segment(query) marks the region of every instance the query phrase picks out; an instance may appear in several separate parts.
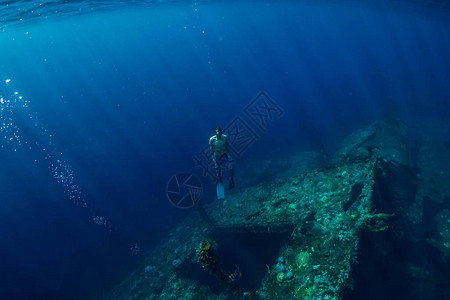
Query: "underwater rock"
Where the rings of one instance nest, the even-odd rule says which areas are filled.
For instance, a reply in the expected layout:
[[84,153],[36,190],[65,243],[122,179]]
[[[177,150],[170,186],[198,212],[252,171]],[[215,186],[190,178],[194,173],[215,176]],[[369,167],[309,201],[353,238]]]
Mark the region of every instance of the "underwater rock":
[[278,272],[283,272],[285,269],[282,263],[278,262],[275,267],[275,270]]
[[145,267],[145,272],[148,273],[152,271],[153,269],[153,267],[149,265]]
[[175,266],[179,266],[177,265],[181,264],[181,260],[179,259],[175,259],[172,261],[172,265]]
[[285,275],[284,273],[278,273],[276,277],[277,281],[281,283],[282,282],[284,281]]
[[286,279],[289,280],[293,278],[293,272],[292,271],[288,271],[285,276]]
[[295,258],[295,263],[297,267],[301,268],[306,267],[309,263],[310,257],[311,255],[307,252],[301,252],[297,254]]

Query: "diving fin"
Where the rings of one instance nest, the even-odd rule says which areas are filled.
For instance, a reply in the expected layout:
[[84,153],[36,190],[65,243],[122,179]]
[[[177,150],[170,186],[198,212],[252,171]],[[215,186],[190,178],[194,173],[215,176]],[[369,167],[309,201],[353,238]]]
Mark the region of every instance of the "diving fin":
[[223,181],[218,181],[217,183],[216,190],[217,194],[217,198],[220,200],[225,198],[224,190],[224,186],[222,182]]

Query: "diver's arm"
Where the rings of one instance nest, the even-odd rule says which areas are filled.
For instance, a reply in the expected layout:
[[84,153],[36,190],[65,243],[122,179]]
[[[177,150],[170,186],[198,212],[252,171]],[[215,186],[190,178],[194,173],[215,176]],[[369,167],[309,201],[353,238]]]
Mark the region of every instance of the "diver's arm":
[[215,137],[211,137],[209,141],[210,148],[211,154],[214,160],[214,147],[213,138]]

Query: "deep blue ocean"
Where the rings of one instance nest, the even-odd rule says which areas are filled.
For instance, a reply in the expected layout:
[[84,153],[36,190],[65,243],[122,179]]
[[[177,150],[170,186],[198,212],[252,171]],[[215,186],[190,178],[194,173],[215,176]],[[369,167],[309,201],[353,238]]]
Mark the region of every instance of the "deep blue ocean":
[[[214,198],[214,187],[192,160],[207,144],[215,126],[225,126],[240,117],[253,127],[258,139],[236,160],[236,173],[250,161],[272,160],[301,151],[332,149],[348,134],[388,114],[395,114],[410,126],[447,121],[450,111],[450,3],[437,1],[161,1],[0,1],[0,96],[1,100],[0,181],[0,299],[83,299],[110,289],[129,273],[191,210],[175,208],[166,197],[167,180],[179,172],[193,172],[201,178],[204,191],[201,201],[207,202]],[[283,111],[260,128],[245,118],[245,109],[262,92]]]

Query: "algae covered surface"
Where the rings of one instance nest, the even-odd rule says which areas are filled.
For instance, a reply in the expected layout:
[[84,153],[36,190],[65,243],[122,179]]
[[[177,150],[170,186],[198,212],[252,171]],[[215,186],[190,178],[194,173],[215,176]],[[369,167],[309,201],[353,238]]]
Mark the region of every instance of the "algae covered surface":
[[[334,299],[352,299],[356,297],[353,291],[360,262],[366,265],[365,259],[360,259],[360,242],[364,240],[364,252],[368,253],[366,240],[386,239],[387,234],[395,241],[404,239],[414,244],[420,234],[411,233],[405,236],[405,232],[413,232],[415,226],[423,221],[423,198],[433,193],[440,194],[435,189],[429,190],[421,182],[425,181],[411,170],[418,167],[411,160],[411,147],[405,125],[395,120],[383,120],[355,132],[343,140],[339,149],[324,158],[319,154],[306,156],[316,161],[305,168],[291,162],[283,174],[263,183],[245,187],[229,195],[226,200],[216,200],[199,207],[188,217],[147,257],[143,260],[140,267],[109,293],[105,299]],[[244,234],[246,239],[261,238],[267,247],[260,247],[253,251],[254,257],[269,248],[277,250],[271,261],[258,261],[264,271],[259,273],[254,290],[247,290],[225,272],[222,268],[220,249],[224,247],[219,236],[228,234]],[[445,255],[449,254],[449,209],[442,209],[432,217],[440,233],[426,241]],[[424,270],[426,265],[411,264],[405,269],[396,270],[396,275],[419,280],[421,274],[431,275]],[[375,258],[389,260],[389,246],[381,247],[371,247]],[[414,183],[416,196],[411,198],[409,184]],[[409,203],[400,201],[409,198]]]

